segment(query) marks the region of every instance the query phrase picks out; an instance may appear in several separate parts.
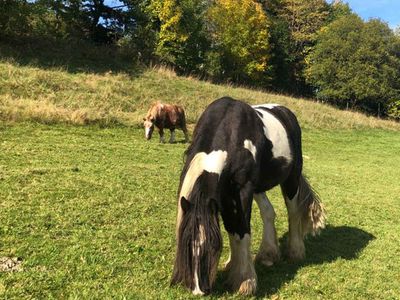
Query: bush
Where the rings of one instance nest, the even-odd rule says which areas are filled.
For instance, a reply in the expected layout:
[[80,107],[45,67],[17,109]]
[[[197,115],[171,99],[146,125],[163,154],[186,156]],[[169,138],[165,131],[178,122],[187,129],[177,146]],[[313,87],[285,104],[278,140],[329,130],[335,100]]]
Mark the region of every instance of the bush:
[[394,120],[400,121],[400,100],[396,100],[391,102],[390,103],[387,107],[387,115],[391,118],[396,119]]

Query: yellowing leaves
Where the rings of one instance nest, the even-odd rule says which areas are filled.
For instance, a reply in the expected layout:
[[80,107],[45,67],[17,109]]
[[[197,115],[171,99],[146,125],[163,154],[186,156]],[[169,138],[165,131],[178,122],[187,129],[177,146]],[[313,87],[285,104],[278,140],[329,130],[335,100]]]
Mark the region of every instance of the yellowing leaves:
[[269,22],[260,4],[252,0],[245,0],[241,1],[231,0],[217,0],[214,5],[210,8],[208,16],[213,29],[213,37],[216,43],[222,50],[224,59],[228,61],[232,61],[233,68],[227,71],[233,76],[243,72],[250,78],[257,79],[262,73],[266,71],[268,66],[267,62],[269,58],[269,44],[268,40],[269,36]]

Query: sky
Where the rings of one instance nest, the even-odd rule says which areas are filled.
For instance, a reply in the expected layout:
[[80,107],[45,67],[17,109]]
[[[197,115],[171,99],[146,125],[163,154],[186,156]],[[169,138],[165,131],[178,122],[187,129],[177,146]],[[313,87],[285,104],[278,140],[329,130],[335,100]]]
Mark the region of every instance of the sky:
[[[378,18],[385,22],[387,22],[392,29],[394,29],[400,26],[400,0],[344,0],[342,1],[348,3],[352,10],[360,16],[367,22],[370,18]],[[112,6],[120,5],[122,3],[117,0],[106,0],[105,3]]]
[[392,29],[394,29],[400,26],[400,0],[345,0],[342,2],[347,2],[353,11],[365,20],[369,20],[371,18],[378,18],[385,22],[387,22]]

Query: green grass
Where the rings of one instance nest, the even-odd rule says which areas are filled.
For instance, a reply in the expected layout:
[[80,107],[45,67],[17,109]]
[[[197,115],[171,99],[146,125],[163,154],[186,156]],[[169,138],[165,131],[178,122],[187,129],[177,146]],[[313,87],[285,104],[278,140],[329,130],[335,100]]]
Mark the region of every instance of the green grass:
[[[196,298],[183,288],[169,287],[175,248],[176,195],[185,144],[159,144],[156,138],[148,142],[144,140],[142,131],[135,127],[119,126],[104,128],[97,126],[45,125],[26,122],[0,125],[0,256],[18,257],[22,259],[23,272],[0,273],[0,298],[11,299],[73,298],[162,299],[181,299]],[[257,267],[259,287],[257,297],[296,299],[398,299],[400,288],[398,282],[400,267],[400,228],[399,187],[400,171],[400,136],[398,131],[378,129],[341,130],[313,129],[308,122],[303,134],[304,139],[305,170],[311,183],[319,192],[328,212],[328,226],[320,236],[306,240],[307,258],[301,263],[291,264],[284,259],[272,268]],[[287,228],[286,212],[280,192],[276,189],[269,194],[277,212],[277,228],[282,248],[285,244]],[[222,265],[228,254],[226,237],[215,293],[208,298],[241,298],[224,290]],[[253,219],[253,254],[258,248],[262,229],[258,209],[254,206]],[[183,135],[178,133],[178,140],[183,140]]]
[[[114,61],[104,57],[97,59],[95,53],[103,50],[85,46],[77,52],[73,45],[41,52],[33,43],[28,47],[22,41],[19,45],[0,43],[0,257],[19,257],[22,261],[22,272],[0,272],[0,299],[115,299],[181,299],[196,298],[183,288],[169,286],[175,249],[176,197],[185,144],[159,144],[157,137],[145,142],[140,124],[150,104],[157,100],[180,104],[185,107],[191,129],[206,105],[216,98],[227,95],[245,100],[249,103],[278,103],[286,105],[296,113],[303,128],[305,169],[311,183],[318,191],[328,211],[328,225],[321,235],[306,240],[307,256],[303,263],[291,264],[284,259],[270,269],[257,266],[259,288],[256,297],[278,299],[399,299],[400,249],[400,197],[400,124],[373,118],[349,111],[341,111],[321,103],[232,86],[216,85],[191,78],[178,77],[173,71],[163,68],[138,69],[126,64],[122,52]],[[277,227],[281,248],[285,247],[287,229],[286,210],[278,188],[268,192],[277,212]],[[227,239],[225,234],[225,246],[214,293],[210,298],[240,299],[224,288],[222,266],[228,255]],[[255,206],[253,216],[253,254],[257,251],[261,239],[262,223]],[[183,140],[182,132],[178,132],[178,139]]]

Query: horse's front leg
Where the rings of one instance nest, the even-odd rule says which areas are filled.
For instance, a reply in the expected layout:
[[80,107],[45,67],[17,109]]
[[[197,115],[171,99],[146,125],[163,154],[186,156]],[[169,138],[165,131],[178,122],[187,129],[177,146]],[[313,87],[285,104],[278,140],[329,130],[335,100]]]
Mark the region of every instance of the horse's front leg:
[[274,222],[276,215],[273,207],[264,192],[259,194],[255,194],[254,198],[258,205],[263,222],[263,230],[262,241],[260,246],[259,251],[256,257],[256,261],[266,266],[272,266],[275,262],[279,260],[280,254],[277,240],[277,236]]
[[251,295],[256,292],[257,284],[257,278],[251,253],[251,240],[250,227],[251,205],[253,194],[252,185],[249,183],[240,190],[240,197],[236,197],[236,199],[232,200],[233,206],[231,212],[232,216],[225,216],[230,218],[229,225],[226,226],[228,231],[231,251],[230,258],[226,265],[227,272],[229,272],[227,282],[233,290],[238,290],[240,294],[247,295]]
[[174,143],[175,141],[175,130],[174,129],[170,129],[170,134],[171,132],[169,143]]
[[159,128],[160,142],[161,143],[165,143],[164,135],[164,131],[163,128]]

